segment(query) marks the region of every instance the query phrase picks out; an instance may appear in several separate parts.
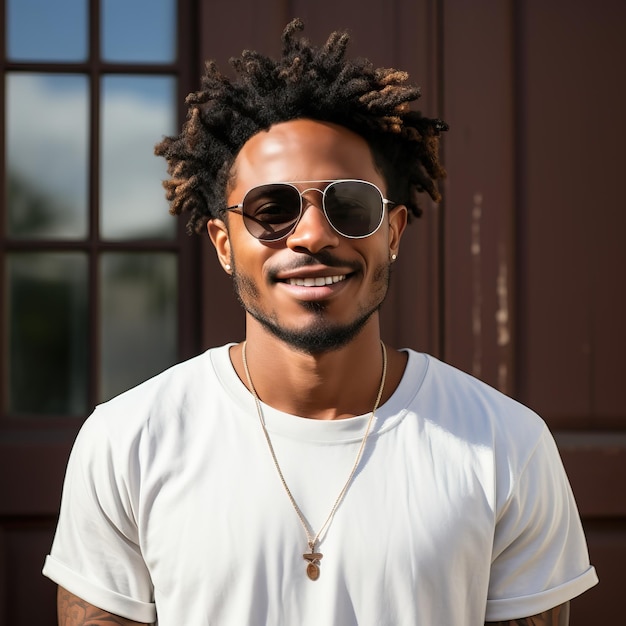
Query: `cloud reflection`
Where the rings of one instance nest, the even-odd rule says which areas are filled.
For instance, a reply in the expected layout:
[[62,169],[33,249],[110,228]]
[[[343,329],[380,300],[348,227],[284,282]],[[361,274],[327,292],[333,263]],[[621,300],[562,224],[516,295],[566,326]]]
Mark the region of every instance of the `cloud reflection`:
[[[86,236],[88,219],[88,167],[89,163],[88,82],[86,76],[13,73],[7,76],[7,158],[9,177],[14,176],[36,198],[46,197],[47,220],[41,220],[42,228],[35,226],[28,236],[58,238],[81,238]],[[163,76],[108,76],[103,78],[101,113],[101,220],[104,238],[121,239],[174,236],[176,222],[169,214],[160,181],[165,177],[165,163],[153,155],[153,146],[163,135],[173,133],[175,124],[175,79]],[[26,202],[17,200],[8,212],[28,210]]]

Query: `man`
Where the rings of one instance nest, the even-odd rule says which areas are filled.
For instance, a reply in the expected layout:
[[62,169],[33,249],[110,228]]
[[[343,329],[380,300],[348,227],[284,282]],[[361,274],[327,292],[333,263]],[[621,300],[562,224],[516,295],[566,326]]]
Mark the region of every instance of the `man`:
[[396,70],[374,70],[367,61],[346,61],[347,36],[336,32],[321,49],[297,37],[302,24],[295,20],[285,30],[283,56],[276,62],[249,51],[233,63],[241,78],[231,83],[210,63],[200,92],[189,97],[190,116],[181,136],[167,138],[156,148],[169,162],[168,196],[174,213],[190,212],[190,230],[207,230],[246,314],[246,341],[218,348],[175,367],[98,408],[81,429],[68,467],[58,531],[44,572],[59,584],[60,624],[258,625],[474,626],[486,623],[542,625],[568,624],[569,600],[596,583],[575,505],[552,438],[537,415],[480,382],[428,356],[389,348],[380,339],[379,314],[409,215],[418,215],[417,194],[423,191],[438,199],[435,181],[444,175],[437,156],[437,137],[446,125],[408,110],[419,94]]

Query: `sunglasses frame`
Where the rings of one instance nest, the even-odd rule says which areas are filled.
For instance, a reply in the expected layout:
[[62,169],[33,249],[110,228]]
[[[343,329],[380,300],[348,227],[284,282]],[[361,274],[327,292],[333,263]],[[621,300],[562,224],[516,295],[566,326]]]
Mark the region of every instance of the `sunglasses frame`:
[[[262,242],[271,243],[283,240],[294,232],[304,213],[305,203],[304,194],[311,191],[316,191],[322,195],[321,208],[330,226],[340,235],[349,239],[363,239],[369,237],[377,232],[384,220],[385,207],[389,205],[392,209],[397,203],[385,198],[381,189],[372,182],[360,179],[332,179],[324,180],[277,181],[265,183],[252,187],[245,192],[241,203],[225,207],[224,211],[231,211],[241,215],[245,226],[250,235]],[[326,191],[336,183],[346,183],[353,182],[362,183],[374,188],[380,195],[382,206],[380,221],[373,231],[365,235],[347,235],[338,230],[329,218],[326,207]],[[292,226],[286,233],[274,239],[264,239],[253,234],[248,225],[248,220],[255,220],[252,216],[245,213],[243,209],[246,199],[251,192],[259,188],[273,185],[284,185],[292,188],[298,193],[300,201],[300,208],[299,213]],[[296,185],[309,184],[328,183],[323,190],[313,186],[300,191]]]

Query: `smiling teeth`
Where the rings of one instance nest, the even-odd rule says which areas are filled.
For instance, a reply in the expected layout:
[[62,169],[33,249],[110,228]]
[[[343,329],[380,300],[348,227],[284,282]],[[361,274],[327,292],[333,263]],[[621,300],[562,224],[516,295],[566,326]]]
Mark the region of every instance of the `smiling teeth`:
[[335,276],[318,277],[296,278],[287,279],[288,284],[296,286],[314,287],[330,285],[345,280],[345,275],[339,275]]

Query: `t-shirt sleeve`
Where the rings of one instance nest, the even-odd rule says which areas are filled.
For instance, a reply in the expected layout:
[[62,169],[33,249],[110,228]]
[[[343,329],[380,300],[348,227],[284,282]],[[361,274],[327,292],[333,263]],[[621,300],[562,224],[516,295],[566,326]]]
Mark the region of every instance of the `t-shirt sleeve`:
[[83,426],[71,453],[64,484],[59,522],[50,555],[46,558],[43,573],[55,582],[89,603],[111,613],[140,622],[151,623],[157,620],[150,575],[141,554],[138,526],[135,516],[137,495],[133,493],[133,476],[139,472],[138,439],[126,444],[112,443],[105,416],[98,409]]
[[590,565],[586,543],[575,501],[555,443],[545,426],[536,446],[516,476],[510,478],[511,489],[497,514],[486,616],[486,621],[499,621],[531,616],[559,605],[582,593],[598,582],[594,568]]

